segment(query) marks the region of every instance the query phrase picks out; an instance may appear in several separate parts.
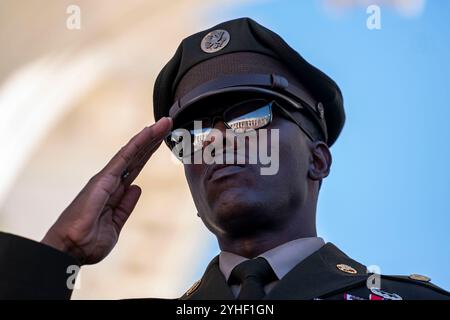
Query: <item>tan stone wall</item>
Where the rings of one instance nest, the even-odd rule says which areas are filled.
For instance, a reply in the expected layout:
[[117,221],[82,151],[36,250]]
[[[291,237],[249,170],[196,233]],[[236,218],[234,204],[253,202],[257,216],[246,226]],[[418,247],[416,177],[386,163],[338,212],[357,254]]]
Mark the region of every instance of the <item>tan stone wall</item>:
[[[0,178],[0,229],[37,240],[41,239],[47,229],[82,187],[133,134],[153,122],[152,105],[152,89],[157,73],[173,53],[180,40],[191,33],[210,25],[206,13],[216,5],[216,1],[156,1],[132,0],[122,1],[2,0],[0,4],[0,40],[1,46],[0,77],[0,142],[2,149],[0,164],[3,169]],[[169,150],[162,145],[136,182],[144,189],[141,200],[123,231],[118,245],[106,260],[97,265],[84,268],[81,274],[81,289],[74,292],[74,298],[175,297],[181,295],[190,284],[197,269],[208,262],[204,254],[213,240],[197,217],[184,177],[182,167],[171,160]],[[71,31],[66,28],[66,9],[69,4],[78,4],[81,9],[81,29]]]

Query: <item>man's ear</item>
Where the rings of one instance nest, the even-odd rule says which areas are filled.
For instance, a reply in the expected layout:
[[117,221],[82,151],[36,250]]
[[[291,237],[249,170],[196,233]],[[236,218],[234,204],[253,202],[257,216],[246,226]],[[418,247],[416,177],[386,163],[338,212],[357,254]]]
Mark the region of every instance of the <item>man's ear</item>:
[[328,147],[324,142],[320,141],[316,141],[311,143],[311,148],[310,146],[311,153],[310,166],[308,172],[308,177],[313,180],[320,180],[328,176],[331,167],[332,159],[331,153]]

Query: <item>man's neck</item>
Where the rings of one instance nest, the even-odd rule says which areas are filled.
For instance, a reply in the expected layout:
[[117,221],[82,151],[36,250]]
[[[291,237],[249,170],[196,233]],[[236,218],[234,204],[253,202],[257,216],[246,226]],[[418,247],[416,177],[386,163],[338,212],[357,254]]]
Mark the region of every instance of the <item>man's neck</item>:
[[[313,195],[312,200],[301,206],[296,208],[286,208],[284,212],[289,211],[292,213],[285,215],[292,218],[282,221],[275,221],[271,225],[260,226],[261,230],[255,230],[250,227],[241,228],[240,230],[251,230],[252,232],[245,234],[235,235],[226,234],[217,237],[220,249],[226,251],[248,258],[253,258],[267,251],[290,241],[302,238],[317,237],[316,226],[316,199]],[[276,217],[278,213],[274,212],[269,215],[265,214],[267,216],[271,216]]]
[[218,239],[221,250],[231,252],[246,258],[253,258],[265,252],[290,241],[302,238],[316,237],[317,235],[315,230],[311,230],[310,232],[282,233],[284,232],[254,234],[253,236],[230,239]]

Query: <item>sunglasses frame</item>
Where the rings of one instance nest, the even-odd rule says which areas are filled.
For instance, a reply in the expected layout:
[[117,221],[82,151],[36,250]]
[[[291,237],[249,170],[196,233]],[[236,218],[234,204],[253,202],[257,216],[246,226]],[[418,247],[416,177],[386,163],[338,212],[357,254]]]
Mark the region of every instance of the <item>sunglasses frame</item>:
[[[177,129],[184,128],[195,121],[210,120],[210,124],[208,127],[209,129],[213,129],[217,121],[220,120],[222,121],[227,129],[231,129],[237,135],[242,133],[235,132],[233,128],[225,120],[226,113],[242,104],[242,105],[247,102],[260,100],[265,102],[265,105],[269,105],[270,119],[268,123],[260,127],[252,130],[258,130],[267,127],[273,120],[273,112],[274,106],[278,108],[282,116],[295,123],[305,134],[311,141],[315,140],[309,132],[303,126],[300,121],[294,117],[291,113],[278,102],[275,99],[269,100],[261,98],[255,98],[242,101],[232,105],[217,113],[210,116],[204,117],[189,121],[184,124],[176,127],[178,128],[172,131],[166,136],[165,140],[166,144],[172,149],[176,146],[174,142],[170,140],[173,131],[177,130]],[[300,110],[296,104],[291,106],[297,111]]]

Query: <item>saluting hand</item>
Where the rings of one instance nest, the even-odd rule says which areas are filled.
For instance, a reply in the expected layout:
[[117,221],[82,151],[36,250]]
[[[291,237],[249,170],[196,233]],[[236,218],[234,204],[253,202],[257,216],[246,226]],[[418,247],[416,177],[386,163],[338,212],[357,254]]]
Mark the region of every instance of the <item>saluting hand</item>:
[[80,264],[94,264],[105,258],[116,244],[121,230],[134,208],[141,194],[141,189],[136,185],[131,185],[151,156],[157,149],[172,127],[172,120],[168,118],[162,118],[153,125],[144,129],[130,140],[109,162],[100,172],[94,175],[73,201],[63,212],[47,233],[41,242],[67,253],[77,259]]

